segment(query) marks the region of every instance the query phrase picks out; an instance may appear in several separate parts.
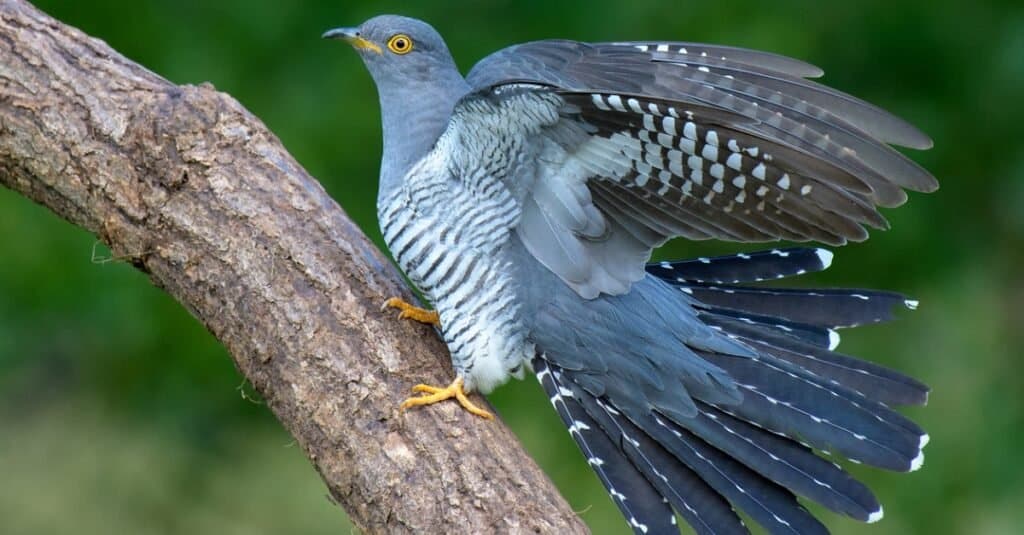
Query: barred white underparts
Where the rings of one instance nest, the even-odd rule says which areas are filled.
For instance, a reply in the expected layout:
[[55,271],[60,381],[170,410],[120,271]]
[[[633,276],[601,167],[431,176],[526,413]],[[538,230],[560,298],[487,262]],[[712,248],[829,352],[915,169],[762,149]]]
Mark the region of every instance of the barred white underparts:
[[[533,345],[526,340],[515,284],[516,267],[504,256],[511,232],[520,219],[520,201],[505,184],[517,182],[506,176],[509,169],[527,169],[531,151],[525,148],[525,134],[535,133],[521,126],[557,121],[552,106],[530,107],[540,113],[547,111],[545,118],[523,112],[525,107],[506,95],[500,103],[483,98],[469,103],[451,120],[460,127],[449,129],[438,141],[433,150],[409,170],[400,188],[378,201],[378,215],[385,241],[403,270],[432,303],[439,314],[442,332],[457,373],[465,379],[465,388],[486,393],[513,376],[519,378],[534,355]],[[467,115],[472,119],[461,121],[459,115]],[[473,135],[485,130],[488,135]]]

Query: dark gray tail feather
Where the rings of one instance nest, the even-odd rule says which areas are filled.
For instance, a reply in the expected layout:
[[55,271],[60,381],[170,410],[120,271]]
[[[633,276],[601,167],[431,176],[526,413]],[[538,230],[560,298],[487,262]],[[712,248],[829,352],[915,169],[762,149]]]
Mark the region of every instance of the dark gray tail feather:
[[813,346],[832,350],[839,344],[839,335],[833,329],[803,323],[799,323],[772,316],[765,316],[710,307],[698,303],[695,307],[703,312],[698,315],[703,322],[720,330],[725,330],[729,326],[737,324],[746,325],[788,338],[794,339]]
[[780,279],[823,270],[830,266],[832,255],[828,250],[817,248],[788,248],[674,262],[649,263],[646,268],[649,273],[675,286],[704,304],[717,309],[769,317],[826,328],[847,327],[889,321],[894,318],[893,310],[901,307],[912,309],[917,308],[917,302],[897,293],[862,289],[789,289],[737,286],[736,284]]
[[772,355],[881,403],[899,405],[924,405],[927,401],[929,388],[915,379],[885,367],[833,352],[839,342],[839,334],[833,329],[893,320],[893,310],[902,307],[915,310],[917,302],[897,293],[858,289],[786,289],[721,285],[722,282],[738,283],[781,278],[826,269],[831,262],[831,253],[818,248],[789,248],[677,262],[648,264],[648,271],[678,288],[696,301],[703,321]]
[[923,405],[927,403],[929,388],[921,382],[894,370],[854,357],[841,354],[797,338],[777,329],[746,323],[728,318],[706,315],[702,319],[761,351],[800,367],[832,384],[843,386],[879,403],[891,405]]
[[533,362],[534,372],[548,395],[552,404],[582,451],[588,462],[608,491],[611,497],[636,533],[658,534],[663,533],[678,533],[672,508],[647,478],[625,457],[621,442],[603,431],[593,418],[580,404],[576,389],[569,389],[557,368],[553,372],[542,358],[535,358]]
[[777,279],[825,270],[830,266],[833,256],[829,250],[817,248],[784,248],[715,257],[703,257],[689,260],[651,263],[646,266],[648,273],[672,283],[711,284],[729,284],[746,283]]
[[617,408],[614,398],[594,396],[575,381],[576,371],[561,369],[540,355],[532,363],[538,379],[591,465],[637,534],[678,533],[669,506],[674,509],[699,533],[749,533],[732,508],[743,511],[772,533],[800,534],[828,532],[796,499],[798,495],[821,504],[826,508],[862,521],[872,522],[880,518],[883,510],[869,489],[835,464],[818,456],[812,449],[796,440],[745,420],[763,418],[744,414],[735,407],[719,408],[698,402],[698,416],[680,423],[656,412],[635,411],[635,407]]
[[[674,521],[665,523],[665,510],[629,508],[649,500],[666,508],[670,505],[700,534],[736,534],[750,533],[732,507],[742,510],[773,533],[788,534],[827,533],[825,527],[800,505],[793,493],[707,443],[694,433],[655,413],[641,418],[628,418],[608,399],[595,397],[573,381],[573,372],[561,369],[549,362],[541,354],[533,363],[536,374],[571,433],[617,504],[629,520],[635,534],[678,534]],[[658,494],[658,499],[649,498],[652,490]],[[804,449],[804,456],[815,457],[810,451]],[[610,475],[608,467],[616,466],[616,472]],[[599,454],[597,443],[604,446]]]
[[702,352],[705,358],[729,373],[744,392],[743,402],[722,409],[741,419],[804,442],[819,450],[838,453],[852,460],[893,471],[911,471],[919,467],[923,459],[921,447],[927,436],[917,425],[889,408],[841,386],[828,383],[794,365],[765,355],[756,358],[736,357]]
[[[716,284],[778,278],[827,267],[827,257],[814,249],[788,249],[651,266],[647,269],[686,293],[701,322],[757,351],[757,357],[729,355],[693,348],[695,355],[725,372],[744,394],[738,402],[711,402],[695,394],[696,415],[674,419],[645,402],[635,389],[647,387],[611,370],[601,374],[598,389],[585,366],[563,367],[575,361],[570,355],[541,354],[532,362],[539,379],[572,434],[636,533],[678,533],[670,512],[673,508],[699,533],[748,533],[735,508],[744,512],[772,533],[827,533],[827,529],[799,504],[798,495],[834,511],[868,523],[882,518],[882,508],[869,489],[819,453],[835,453],[856,461],[900,472],[919,468],[928,436],[915,423],[891,409],[889,405],[926,403],[928,388],[912,378],[877,365],[830,351],[836,342],[830,328],[887,319],[894,305],[914,306],[897,294],[859,290],[781,290],[712,286]],[[819,316],[807,309],[815,301],[827,303]]]
[[917,303],[898,293],[856,289],[793,289],[759,288],[725,285],[677,284],[680,289],[704,304],[722,309],[784,319],[794,322],[830,328],[851,327],[894,320],[893,310],[902,307],[913,309]]

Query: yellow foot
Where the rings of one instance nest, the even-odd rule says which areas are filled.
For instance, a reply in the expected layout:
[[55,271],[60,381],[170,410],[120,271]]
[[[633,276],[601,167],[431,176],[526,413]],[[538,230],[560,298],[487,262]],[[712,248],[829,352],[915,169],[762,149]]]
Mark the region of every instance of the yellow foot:
[[427,405],[450,399],[454,397],[460,404],[465,409],[471,413],[486,419],[493,419],[493,415],[489,412],[478,407],[469,400],[463,388],[463,379],[459,377],[454,380],[452,384],[443,388],[420,384],[413,387],[414,392],[422,393],[423,395],[406,399],[401,405],[399,409],[404,410],[416,406]]
[[439,317],[437,312],[414,306],[397,297],[389,298],[382,306],[381,311],[390,308],[400,308],[399,319],[412,319],[419,322],[429,324],[436,326],[440,326]]

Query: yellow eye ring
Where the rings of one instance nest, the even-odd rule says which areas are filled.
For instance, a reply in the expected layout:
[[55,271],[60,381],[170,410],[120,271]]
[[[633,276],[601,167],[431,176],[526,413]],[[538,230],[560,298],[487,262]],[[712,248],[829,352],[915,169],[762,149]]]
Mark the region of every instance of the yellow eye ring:
[[409,53],[413,48],[413,43],[411,38],[404,34],[397,34],[390,38],[387,44],[389,50],[396,54],[403,55]]

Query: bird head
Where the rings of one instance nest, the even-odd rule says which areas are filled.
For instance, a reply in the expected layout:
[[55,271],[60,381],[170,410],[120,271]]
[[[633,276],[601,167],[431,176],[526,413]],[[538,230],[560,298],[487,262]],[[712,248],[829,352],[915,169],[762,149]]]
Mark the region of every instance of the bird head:
[[359,53],[379,88],[392,84],[404,85],[413,82],[428,82],[439,78],[454,68],[454,63],[446,45],[439,33],[427,23],[411,18],[394,15],[383,15],[372,18],[355,28],[338,28],[327,31],[322,36],[327,39],[339,39],[347,42]]

